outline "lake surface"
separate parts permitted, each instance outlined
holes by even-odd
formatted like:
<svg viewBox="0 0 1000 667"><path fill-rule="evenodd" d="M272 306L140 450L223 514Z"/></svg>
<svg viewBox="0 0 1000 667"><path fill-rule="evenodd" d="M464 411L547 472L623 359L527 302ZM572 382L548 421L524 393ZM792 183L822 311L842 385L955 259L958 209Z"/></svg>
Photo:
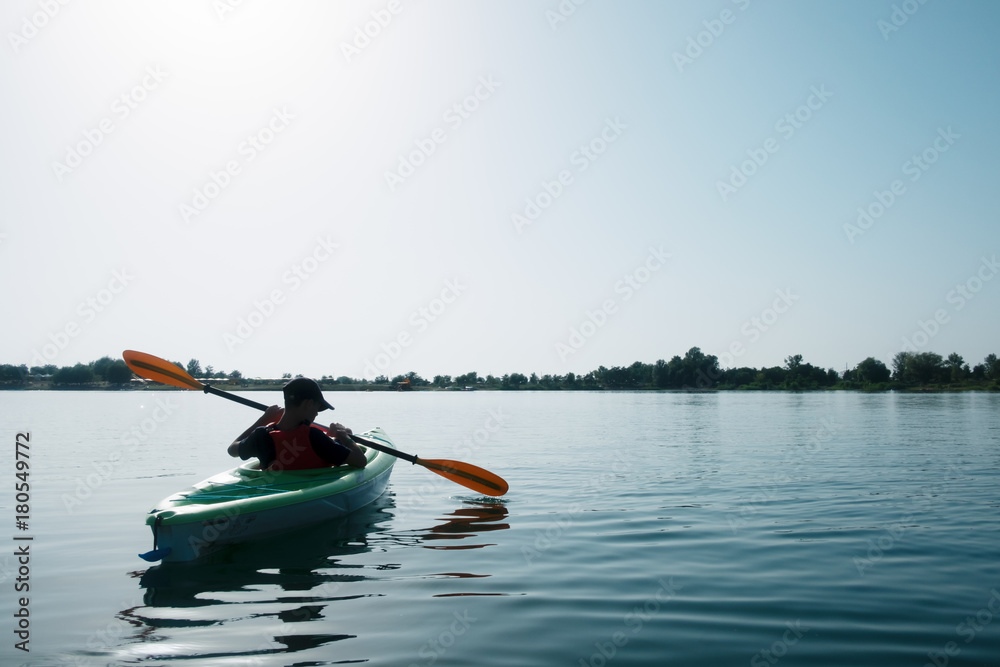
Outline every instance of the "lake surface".
<svg viewBox="0 0 1000 667"><path fill-rule="evenodd" d="M195 392L0 392L6 481L0 501L5 547L0 556L0 662L4 665L321 665L362 662L374 665L788 665L1000 665L1000 394L723 393L713 394L579 392L331 393L336 419L360 431L380 424L404 452L470 462L502 475L512 488L503 499L487 499L406 462L396 464L386 496L349 518L237 550L224 563L154 567L135 556L153 547L143 516L159 499L235 464L224 452L229 441L258 416L254 410ZM17 536L30 536L30 654L15 649L15 546ZM20 431L30 431L30 529L15 530L14 447ZM278 395L256 393L254 400L277 402Z"/></svg>

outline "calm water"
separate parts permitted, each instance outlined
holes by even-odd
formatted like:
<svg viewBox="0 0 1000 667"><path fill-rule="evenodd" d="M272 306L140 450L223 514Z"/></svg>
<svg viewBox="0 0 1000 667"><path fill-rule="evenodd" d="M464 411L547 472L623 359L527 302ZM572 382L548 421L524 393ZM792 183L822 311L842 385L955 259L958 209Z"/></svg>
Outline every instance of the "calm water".
<svg viewBox="0 0 1000 667"><path fill-rule="evenodd" d="M4 665L320 665L361 662L377 665L852 665L1000 665L1000 395L964 395L548 393L333 394L337 419L358 430L381 424L404 452L472 462L506 477L512 489L503 500L485 499L409 463L396 464L387 496L349 519L236 551L225 564L151 567L135 555L153 546L143 515L160 498L233 465L225 445L257 416L253 410L195 392L0 392L5 470L0 566L0 662ZM30 654L14 650L14 535L31 535ZM31 431L31 519L29 532L15 531L12 485L15 433Z"/></svg>

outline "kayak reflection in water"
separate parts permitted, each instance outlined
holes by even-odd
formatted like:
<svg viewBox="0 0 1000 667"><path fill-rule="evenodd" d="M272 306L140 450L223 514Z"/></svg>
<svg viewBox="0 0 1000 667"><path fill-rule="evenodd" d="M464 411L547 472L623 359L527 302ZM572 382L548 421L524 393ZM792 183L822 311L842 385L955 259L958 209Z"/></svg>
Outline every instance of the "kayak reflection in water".
<svg viewBox="0 0 1000 667"><path fill-rule="evenodd" d="M324 398L318 384L310 378L297 377L283 387L285 408L273 405L229 446L228 454L246 460L253 457L259 458L261 470L300 470L342 465L364 468L367 463L365 453L350 437L353 431L337 423L331 423L328 435L318 428L311 425L320 411L333 408Z"/></svg>

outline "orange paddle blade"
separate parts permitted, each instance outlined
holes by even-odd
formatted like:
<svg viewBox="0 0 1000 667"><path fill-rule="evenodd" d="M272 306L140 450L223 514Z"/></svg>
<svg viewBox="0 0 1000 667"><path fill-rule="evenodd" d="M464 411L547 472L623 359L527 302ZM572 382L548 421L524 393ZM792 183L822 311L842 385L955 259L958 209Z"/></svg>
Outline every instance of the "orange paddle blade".
<svg viewBox="0 0 1000 667"><path fill-rule="evenodd" d="M128 367L137 375L146 379L181 388L202 390L205 386L188 374L185 370L174 364L158 357L148 354L131 350L125 350L122 355Z"/></svg>
<svg viewBox="0 0 1000 667"><path fill-rule="evenodd" d="M414 462L454 482L483 494L496 497L504 495L508 490L509 486L507 482L496 474L471 464L458 461L443 459L421 459L417 458Z"/></svg>

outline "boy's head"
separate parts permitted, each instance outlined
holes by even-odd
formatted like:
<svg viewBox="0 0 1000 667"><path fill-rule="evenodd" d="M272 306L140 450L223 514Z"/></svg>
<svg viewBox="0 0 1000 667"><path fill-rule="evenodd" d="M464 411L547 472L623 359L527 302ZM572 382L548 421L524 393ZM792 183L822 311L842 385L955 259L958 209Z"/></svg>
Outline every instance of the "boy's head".
<svg viewBox="0 0 1000 667"><path fill-rule="evenodd" d="M311 399L315 402L316 408L319 412L328 409L335 409L324 398L319 386L314 380L304 377L298 377L288 382L283 388L283 391L286 407L298 407L304 400Z"/></svg>

